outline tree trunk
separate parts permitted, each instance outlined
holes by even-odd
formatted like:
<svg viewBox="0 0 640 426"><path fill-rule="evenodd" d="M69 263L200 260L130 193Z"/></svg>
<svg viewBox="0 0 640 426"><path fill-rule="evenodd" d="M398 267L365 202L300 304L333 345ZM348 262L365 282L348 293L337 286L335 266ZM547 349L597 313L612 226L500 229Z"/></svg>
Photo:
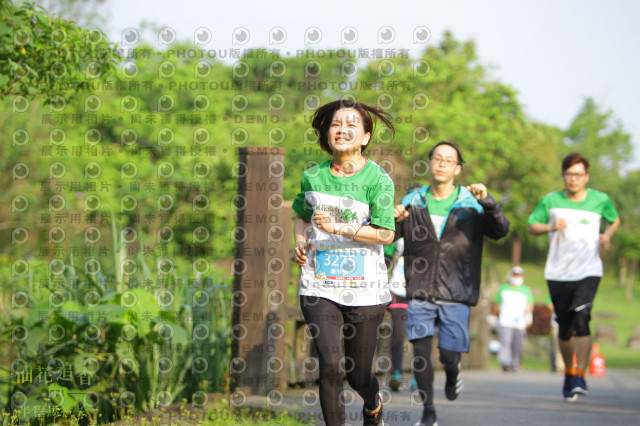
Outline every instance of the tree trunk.
<svg viewBox="0 0 640 426"><path fill-rule="evenodd" d="M638 265L638 258L631 260L631 272L626 284L626 299L627 301L631 301L633 297L633 288L635 280L635 277Z"/></svg>
<svg viewBox="0 0 640 426"><path fill-rule="evenodd" d="M514 234L512 239L512 243L511 264L514 265L519 265L521 262L522 240L520 236L516 234Z"/></svg>
<svg viewBox="0 0 640 426"><path fill-rule="evenodd" d="M623 288L626 284L628 272L628 265L629 263L627 258L621 256L619 259L620 270L619 271L619 286Z"/></svg>

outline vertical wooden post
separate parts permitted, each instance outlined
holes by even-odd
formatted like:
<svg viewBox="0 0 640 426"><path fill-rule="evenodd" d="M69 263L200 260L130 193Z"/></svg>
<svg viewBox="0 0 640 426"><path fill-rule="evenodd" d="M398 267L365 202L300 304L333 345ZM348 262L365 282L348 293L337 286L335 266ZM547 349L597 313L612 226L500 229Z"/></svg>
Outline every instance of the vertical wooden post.
<svg viewBox="0 0 640 426"><path fill-rule="evenodd" d="M234 303L232 337L231 385L233 390L240 390L249 394L264 395L284 385L283 375L286 367L284 363L286 350L284 342L288 278L289 278L291 234L291 203L285 203L282 195L285 149L276 147L240 147L239 152L238 174L239 187L235 202L237 210L237 225L235 229L236 252L233 269L234 277Z"/></svg>
<svg viewBox="0 0 640 426"><path fill-rule="evenodd" d="M521 261L522 253L522 237L516 234L513 234L512 238L512 242L511 265L513 266L520 265Z"/></svg>

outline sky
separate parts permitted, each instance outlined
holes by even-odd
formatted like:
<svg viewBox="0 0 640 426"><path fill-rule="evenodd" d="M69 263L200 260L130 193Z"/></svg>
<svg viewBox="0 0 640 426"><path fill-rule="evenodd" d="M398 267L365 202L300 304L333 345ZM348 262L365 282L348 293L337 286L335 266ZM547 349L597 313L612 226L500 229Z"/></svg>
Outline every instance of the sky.
<svg viewBox="0 0 640 426"><path fill-rule="evenodd" d="M392 1L388 2L336 0L251 2L239 0L225 2L158 0L107 0L105 11L108 17L106 31L112 40L124 45L127 31L136 30L142 40L158 42L159 34L143 27L142 22L152 23L169 40L193 40L196 32L203 36L203 49L222 50L256 48L280 49L281 53L295 55L298 50L312 49L318 52L334 49L407 49L412 57L418 57L428 44L437 44L446 30L451 31L457 40L475 40L480 63L490 68L491 75L517 90L519 100L530 119L567 129L588 96L592 97L603 111L612 110L615 118L632 137L634 152L630 169L640 168L640 49L640 26L636 22L640 14L640 2L632 0L552 0L521 1L515 0ZM172 44L157 45L170 49Z"/></svg>

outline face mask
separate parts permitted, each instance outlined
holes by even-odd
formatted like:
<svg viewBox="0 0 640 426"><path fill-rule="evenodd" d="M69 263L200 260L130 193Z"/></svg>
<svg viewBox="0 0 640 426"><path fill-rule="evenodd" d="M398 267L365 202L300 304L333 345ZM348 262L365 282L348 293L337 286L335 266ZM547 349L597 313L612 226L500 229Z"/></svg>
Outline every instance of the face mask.
<svg viewBox="0 0 640 426"><path fill-rule="evenodd" d="M511 277L509 280L510 284L514 286L521 286L523 283L523 277Z"/></svg>

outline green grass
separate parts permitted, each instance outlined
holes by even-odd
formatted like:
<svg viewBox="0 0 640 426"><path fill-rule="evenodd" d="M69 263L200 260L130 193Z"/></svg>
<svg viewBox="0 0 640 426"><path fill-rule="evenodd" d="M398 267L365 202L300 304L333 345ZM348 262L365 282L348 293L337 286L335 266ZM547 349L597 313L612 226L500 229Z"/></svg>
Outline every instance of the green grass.
<svg viewBox="0 0 640 426"><path fill-rule="evenodd" d="M636 349L632 349L626 346L622 346L618 344L606 343L600 343L600 351L605 358L607 368L628 369L635 369L640 368L640 351Z"/></svg>
<svg viewBox="0 0 640 426"><path fill-rule="evenodd" d="M595 330L598 325L606 325L614 327L617 331L617 343L598 342L600 346L600 352L604 355L608 368L614 368L627 369L640 367L640 350L630 349L627 345L632 327L640 324L640 316L637 311L640 307L640 285L636 284L637 289L632 300L626 300L624 288L620 287L618 283L617 270L609 265L605 265L604 276L601 281L594 302L591 324L591 332L595 337ZM525 284L531 288L536 303L546 303L548 295L547 283L544 279L544 261L538 264L526 263L521 264L525 272ZM541 360L529 357L525 352L523 359L523 366L528 369L549 369L549 363ZM503 279L510 268L510 263L506 261L496 261L495 268L499 278ZM497 290L497 286L493 291L494 285L488 287L493 290L492 297Z"/></svg>

